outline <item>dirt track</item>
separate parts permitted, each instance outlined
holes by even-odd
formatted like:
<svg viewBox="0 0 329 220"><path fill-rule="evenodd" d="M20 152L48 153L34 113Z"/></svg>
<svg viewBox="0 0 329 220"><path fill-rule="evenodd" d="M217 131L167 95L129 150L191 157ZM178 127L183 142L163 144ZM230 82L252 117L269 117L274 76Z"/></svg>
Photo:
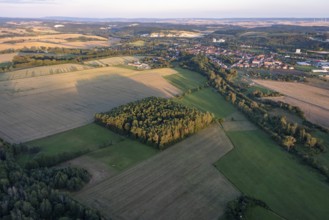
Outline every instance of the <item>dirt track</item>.
<svg viewBox="0 0 329 220"><path fill-rule="evenodd" d="M98 112L106 111L123 104L146 97L152 96L169 97L180 92L179 90L167 82L161 75L176 74L176 70L166 69L143 71L134 71L126 69L111 67L107 67L60 74L6 81L0 82L0 136L8 141L17 143L29 141L81 126L92 122L94 114Z"/></svg>
<svg viewBox="0 0 329 220"><path fill-rule="evenodd" d="M283 82L264 80L254 80L254 82L260 85L279 92L286 96L282 97L270 98L273 100L282 101L301 108L304 112L306 118L312 122L320 125L329 129L329 90L312 86L306 84L298 83L287 82Z"/></svg>
<svg viewBox="0 0 329 220"><path fill-rule="evenodd" d="M99 184L85 190L76 195L77 199L90 206L99 209L106 217L114 219L128 219L158 220L165 219L196 220L205 219L209 220L216 219L223 214L227 203L237 197L239 193L231 184L212 164L233 148L232 144L224 132L218 125L214 125L183 141L134 167L123 172L116 176L110 178Z"/></svg>

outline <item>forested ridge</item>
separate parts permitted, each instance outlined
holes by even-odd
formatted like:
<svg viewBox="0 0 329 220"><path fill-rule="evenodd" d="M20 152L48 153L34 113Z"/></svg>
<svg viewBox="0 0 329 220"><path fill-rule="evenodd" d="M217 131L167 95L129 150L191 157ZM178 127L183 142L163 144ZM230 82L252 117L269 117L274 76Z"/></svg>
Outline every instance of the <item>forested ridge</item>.
<svg viewBox="0 0 329 220"><path fill-rule="evenodd" d="M99 212L88 208L74 200L67 193L57 190L74 191L79 189L90 179L90 175L86 170L78 168L48 168L27 170L22 168L15 160L15 151L13 146L0 140L0 219L24 219L28 220L43 219L86 219L97 220L102 218Z"/></svg>
<svg viewBox="0 0 329 220"><path fill-rule="evenodd" d="M213 121L213 115L208 112L202 112L194 108L190 108L168 99L151 97L142 100L118 107L106 113L100 113L95 115L95 121L118 133L128 135L139 140L144 143L157 147L162 150L171 144L176 142L206 127Z"/></svg>

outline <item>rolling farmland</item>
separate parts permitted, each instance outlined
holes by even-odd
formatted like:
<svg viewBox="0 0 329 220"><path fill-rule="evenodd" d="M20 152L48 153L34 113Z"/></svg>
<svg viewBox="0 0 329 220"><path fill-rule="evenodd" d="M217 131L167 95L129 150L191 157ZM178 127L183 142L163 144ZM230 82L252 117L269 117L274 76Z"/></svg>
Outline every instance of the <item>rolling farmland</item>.
<svg viewBox="0 0 329 220"><path fill-rule="evenodd" d="M64 73L78 71L90 69L92 68L90 67L77 64L58 64L60 65L56 65L37 67L18 70L5 73L0 73L0 81L9 80L13 80L26 78L43 76L47 75Z"/></svg>
<svg viewBox="0 0 329 220"><path fill-rule="evenodd" d="M100 67L113 66L120 65L124 65L129 63L131 62L138 61L138 58L130 56L127 56L123 57L117 57L107 58L98 60L88 61L84 63L87 65Z"/></svg>
<svg viewBox="0 0 329 220"><path fill-rule="evenodd" d="M216 219L223 214L227 202L237 197L240 193L211 165L217 160L233 148L232 144L223 131L217 124L203 130L197 134L181 142L143 162L123 172L77 194L76 198L86 204L98 209L105 215L114 219L185 219Z"/></svg>
<svg viewBox="0 0 329 220"><path fill-rule="evenodd" d="M268 88L279 92L285 95L284 97L269 98L273 100L282 101L301 108L305 114L305 117L312 122L319 125L329 128L329 90L323 88L319 88L305 84L297 83L285 82L281 82L265 80L254 80L254 82Z"/></svg>
<svg viewBox="0 0 329 220"><path fill-rule="evenodd" d="M107 111L114 107L149 96L170 97L181 92L176 88L166 81L163 76L177 73L177 71L170 69L163 69L143 71L135 71L122 68L112 67L107 67L59 74L5 81L0 82L0 101L2 105L0 111L0 134L7 141L16 143L29 141L81 126L92 122L94 114L98 112Z"/></svg>
<svg viewBox="0 0 329 220"><path fill-rule="evenodd" d="M109 41L105 38L97 36L92 35L70 34L55 34L51 35L27 36L0 38L0 50L15 49L21 49L25 47L29 48L32 47L52 47L73 48L90 48L98 46L100 47L104 46L105 47L110 45ZM83 38L87 39L89 40L83 40Z"/></svg>
<svg viewBox="0 0 329 220"><path fill-rule="evenodd" d="M15 55L16 57L17 53L10 53L8 54L0 54L0 63L9 62L11 62L13 59Z"/></svg>

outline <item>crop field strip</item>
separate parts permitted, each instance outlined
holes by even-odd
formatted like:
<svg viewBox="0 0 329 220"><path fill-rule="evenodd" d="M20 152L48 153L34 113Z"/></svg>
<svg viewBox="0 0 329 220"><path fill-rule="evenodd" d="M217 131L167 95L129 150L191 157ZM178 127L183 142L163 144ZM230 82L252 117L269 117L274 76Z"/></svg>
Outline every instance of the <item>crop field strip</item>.
<svg viewBox="0 0 329 220"><path fill-rule="evenodd" d="M0 54L0 63L9 62L11 62L13 59L15 55L16 57L17 53L10 53L8 54Z"/></svg>
<svg viewBox="0 0 329 220"><path fill-rule="evenodd" d="M90 48L98 46L102 47L103 46L105 47L110 45L110 42L105 38L97 36L92 35L70 34L54 34L50 35L30 36L25 36L5 38L0 38L0 50L15 49L21 49L25 47L51 47L72 48ZM79 37L93 38L89 41L79 41ZM69 39L78 39L75 41L69 41Z"/></svg>
<svg viewBox="0 0 329 220"><path fill-rule="evenodd" d="M26 78L43 76L48 75L64 73L78 71L90 69L92 69L88 66L87 66L76 64L58 64L60 65L55 65L38 67L30 68L19 70L3 73L0 74L0 81L10 80L21 79Z"/></svg>
<svg viewBox="0 0 329 220"><path fill-rule="evenodd" d="M223 131L217 124L203 130L197 134L177 144L155 156L121 173L77 194L76 198L88 205L99 209L105 215L114 219L216 219L223 214L227 202L237 197L240 193L211 165L233 148L232 144Z"/></svg>
<svg viewBox="0 0 329 220"><path fill-rule="evenodd" d="M312 122L318 124L327 128L329 128L329 90L312 86L306 84L298 83L284 82L280 82L265 80L254 80L256 83L268 88L279 92L285 95L285 97L269 98L269 99L287 102L292 105L300 107L303 112L305 113L305 117Z"/></svg>
<svg viewBox="0 0 329 220"><path fill-rule="evenodd" d="M109 67L52 75L0 82L0 102L2 106L0 110L0 131L8 142L24 142L43 137L84 125L93 121L93 117L96 112L107 111L112 108L132 101L151 96L170 97L181 92L164 80L161 76L176 73L171 69L150 70L142 72L113 67Z"/></svg>
<svg viewBox="0 0 329 220"><path fill-rule="evenodd" d="M86 65L88 65L104 67L108 65L111 66L119 65L123 65L132 62L140 60L136 57L128 56L124 56L126 57L115 57L102 59L98 60L94 60L85 62Z"/></svg>

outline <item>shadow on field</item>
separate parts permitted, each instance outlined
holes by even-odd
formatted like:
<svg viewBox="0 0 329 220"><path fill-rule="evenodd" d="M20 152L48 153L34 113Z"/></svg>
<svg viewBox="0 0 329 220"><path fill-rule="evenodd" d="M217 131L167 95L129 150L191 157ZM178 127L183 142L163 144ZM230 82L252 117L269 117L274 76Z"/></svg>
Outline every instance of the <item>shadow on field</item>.
<svg viewBox="0 0 329 220"><path fill-rule="evenodd" d="M171 89L164 83L160 85L151 74L139 75L136 80L131 78L135 75L127 77L117 74L105 73L100 75L96 72L91 74L73 74L57 75L2 82L0 82L0 133L1 137L10 142L19 143L41 138L78 127L92 122L95 113L108 111L117 106L140 99L151 96L170 97L166 89Z"/></svg>

